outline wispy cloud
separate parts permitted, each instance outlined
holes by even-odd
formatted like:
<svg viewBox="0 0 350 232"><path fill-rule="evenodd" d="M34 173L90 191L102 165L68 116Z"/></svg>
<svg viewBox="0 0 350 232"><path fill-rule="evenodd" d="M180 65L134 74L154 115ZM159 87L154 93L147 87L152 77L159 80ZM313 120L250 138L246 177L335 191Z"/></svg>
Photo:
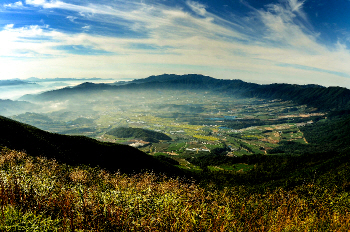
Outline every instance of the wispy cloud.
<svg viewBox="0 0 350 232"><path fill-rule="evenodd" d="M296 69L312 71L316 71L318 72L331 74L344 77L350 78L350 74L346 73L339 72L327 70L313 67L306 66L304 65L290 64L286 64L280 63L282 64L277 64L277 66L284 67L291 67Z"/></svg>
<svg viewBox="0 0 350 232"><path fill-rule="evenodd" d="M210 7L196 1L188 0L175 5L165 5L158 1L147 3L132 0L128 1L76 1L70 3L66 1L26 0L26 6L33 12L40 11L49 14L56 12L63 14L68 23L77 24L81 32L65 30L54 26L32 25L21 27L13 24L9 24L0 29L0 56L18 58L36 58L21 64L28 74L36 77L35 70L47 74L47 68L42 67L42 60L56 70L54 76L63 76L78 70L77 76L89 76L89 72L95 76L114 77L116 72L135 77L143 77L147 74L154 74L168 72L199 72L221 78L242 78L249 81L266 82L289 82L306 82L317 83L321 73L324 86L336 79L350 86L348 79L350 68L347 64L350 59L348 48L339 42L333 46L327 46L318 42L319 33L313 29L304 10L305 0L288 0L256 9L250 6L251 12L245 17L234 15L219 15L213 12ZM0 66L11 72L5 65L10 61L6 61ZM74 62L79 56L79 66ZM17 3L7 6L14 8ZM137 71L141 67L148 70ZM16 59L16 64L21 63Z"/></svg>
<svg viewBox="0 0 350 232"><path fill-rule="evenodd" d="M88 26L84 26L81 28L85 30L83 31L87 31L91 29L91 26L87 25Z"/></svg>
<svg viewBox="0 0 350 232"><path fill-rule="evenodd" d="M207 12L206 10L206 6L200 3L193 1L188 0L187 2L186 0L186 3L193 11L199 15L204 16L205 16Z"/></svg>
<svg viewBox="0 0 350 232"><path fill-rule="evenodd" d="M299 23L295 21L296 16L293 12L292 8L286 8L281 5L269 5L267 10L258 10L258 17L263 23L266 29L264 37L269 41L277 42L279 46L291 47L291 48L305 51L305 49L311 53L316 52L324 50L316 41L318 34L312 31L311 31Z"/></svg>
<svg viewBox="0 0 350 232"><path fill-rule="evenodd" d="M306 16L303 10L303 6L305 2L305 0L288 0L288 3L290 7L292 12L295 12L302 16L305 20L306 18Z"/></svg>

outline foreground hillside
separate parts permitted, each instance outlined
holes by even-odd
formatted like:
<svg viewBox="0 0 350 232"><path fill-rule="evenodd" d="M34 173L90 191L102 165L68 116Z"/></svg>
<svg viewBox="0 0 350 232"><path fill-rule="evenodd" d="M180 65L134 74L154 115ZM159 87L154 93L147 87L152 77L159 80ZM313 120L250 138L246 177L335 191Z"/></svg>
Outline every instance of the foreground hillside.
<svg viewBox="0 0 350 232"><path fill-rule="evenodd" d="M305 184L287 191L280 188L260 194L249 192L243 187L220 190L211 190L198 187L195 183L187 184L178 179L174 180L148 173L131 176L122 175L118 173L110 173L97 168L83 167L75 167L59 164L54 160L29 156L26 153L5 149L0 153L0 197L2 210L0 227L0 231L347 231L350 227L349 194L313 184Z"/></svg>
<svg viewBox="0 0 350 232"><path fill-rule="evenodd" d="M5 147L25 151L29 154L35 156L44 156L48 158L54 158L59 161L72 165L82 164L96 166L112 171L120 170L124 173L128 173L139 172L143 170L151 170L158 172L174 173L179 174L178 170L174 167L169 166L146 154L134 148L124 145L100 142L96 140L81 136L69 136L46 132L31 126L0 116L0 147Z"/></svg>

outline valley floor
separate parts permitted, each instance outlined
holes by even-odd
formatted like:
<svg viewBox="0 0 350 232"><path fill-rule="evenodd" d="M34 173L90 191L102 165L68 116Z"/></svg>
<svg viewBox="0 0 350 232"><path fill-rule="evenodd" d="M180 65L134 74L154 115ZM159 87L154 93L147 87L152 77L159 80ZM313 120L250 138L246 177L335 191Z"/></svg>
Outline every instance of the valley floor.
<svg viewBox="0 0 350 232"><path fill-rule="evenodd" d="M243 155L260 154L269 154L283 142L295 142L301 144L308 143L299 128L311 124L316 120L324 120L324 113L318 112L314 109L296 105L288 101L254 99L240 99L224 94L196 91L169 91L165 92L145 91L136 95L112 93L106 95L106 97L93 96L86 102L79 102L79 107L68 107L62 110L44 114L29 113L13 116L12 118L48 131L71 135L83 135L97 139L101 141L127 144L136 147L150 155L164 155L178 161L183 168L194 170L202 169L196 165L189 165L183 161L199 156L208 155L215 149L227 148L225 154L232 157L239 157ZM154 142L150 143L134 137L126 138L119 138L107 133L113 129L119 127L141 128L163 133L171 137L171 141ZM211 169L243 170L237 167L221 165Z"/></svg>

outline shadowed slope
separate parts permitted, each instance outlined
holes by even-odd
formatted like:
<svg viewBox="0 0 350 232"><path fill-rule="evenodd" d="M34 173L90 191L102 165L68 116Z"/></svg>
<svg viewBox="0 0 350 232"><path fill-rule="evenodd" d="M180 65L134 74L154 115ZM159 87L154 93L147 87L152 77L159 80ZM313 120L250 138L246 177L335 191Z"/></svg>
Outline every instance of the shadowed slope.
<svg viewBox="0 0 350 232"><path fill-rule="evenodd" d="M94 166L98 166L113 171L119 170L126 173L139 172L142 170L152 170L156 172L162 172L170 174L176 173L180 174L178 170L174 167L170 167L148 155L134 148L124 145L100 142L96 140L81 136L70 136L62 135L46 132L31 126L0 116L0 146L18 150L24 150L29 154L33 156L44 156L50 158L54 158L58 161L73 165L84 164Z"/></svg>

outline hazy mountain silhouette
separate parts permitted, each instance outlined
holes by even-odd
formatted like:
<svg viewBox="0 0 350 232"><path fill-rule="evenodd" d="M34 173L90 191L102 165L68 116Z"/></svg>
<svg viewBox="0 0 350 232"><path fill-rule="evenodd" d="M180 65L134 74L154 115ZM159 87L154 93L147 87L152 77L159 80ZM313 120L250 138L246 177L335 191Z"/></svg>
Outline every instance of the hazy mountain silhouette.
<svg viewBox="0 0 350 232"><path fill-rule="evenodd" d="M245 82L241 80L224 80L196 74L181 75L169 74L155 76L151 76L147 78L134 80L121 85L105 84L96 84L87 82L74 87L69 87L58 90L49 91L38 95L25 95L20 99L34 101L43 101L62 100L71 98L77 95L97 93L100 91L145 90L159 89L168 90L205 90L216 91L240 97L255 97L269 99L275 99L290 100L300 104L307 104L308 106L315 107L321 110L327 110L346 109L350 108L350 90L342 87L325 87L318 85L273 84L263 85Z"/></svg>

